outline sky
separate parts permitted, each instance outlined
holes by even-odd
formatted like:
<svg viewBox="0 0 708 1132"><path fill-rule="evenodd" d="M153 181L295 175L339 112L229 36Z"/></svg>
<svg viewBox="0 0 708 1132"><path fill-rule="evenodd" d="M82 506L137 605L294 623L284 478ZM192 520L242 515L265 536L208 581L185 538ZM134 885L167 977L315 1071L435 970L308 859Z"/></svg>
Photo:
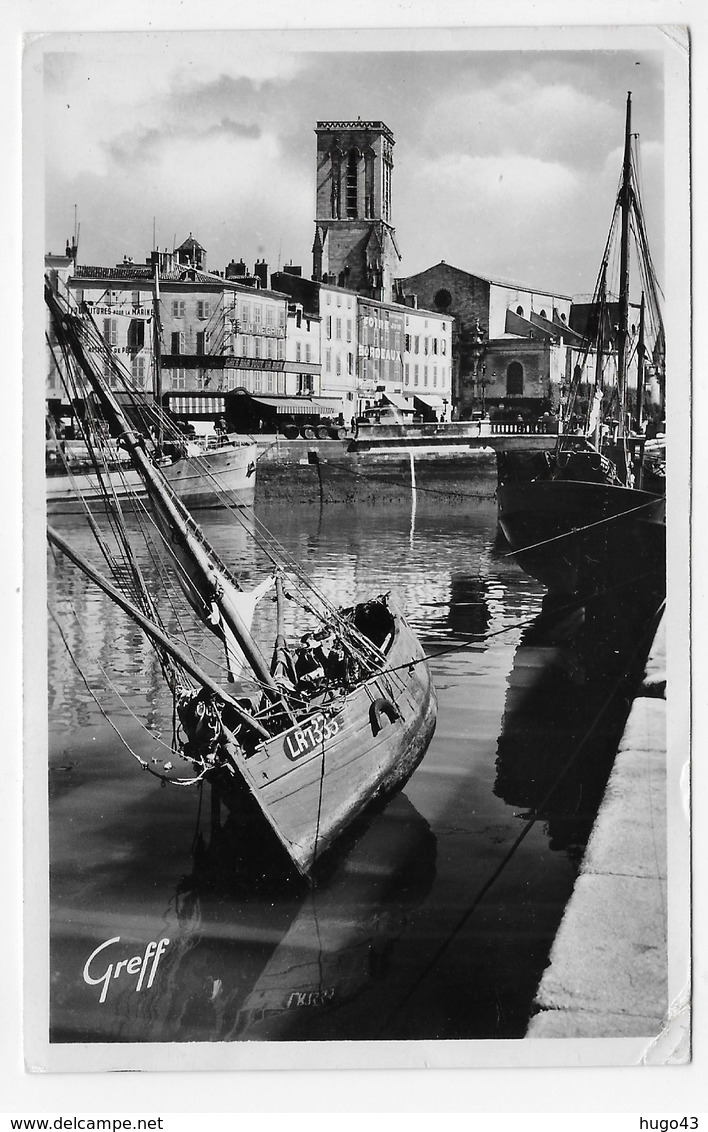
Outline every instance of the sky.
<svg viewBox="0 0 708 1132"><path fill-rule="evenodd" d="M468 271L570 295L592 293L610 221L621 167L626 95L632 91L633 130L639 134L643 191L649 234L661 282L663 265L664 197L665 63L659 38L628 46L621 37L606 37L602 46L584 50L582 33L553 40L527 33L520 43L510 33L486 42L483 35L369 35L355 31L326 34L259 32L73 35L43 41L43 99L39 116L44 133L46 251L61 252L79 217L79 264L113 265L130 256L143 263L153 245L171 248L193 234L206 249L208 268L222 270L231 259L266 259L272 271L291 261L311 275L315 209L316 121L360 118L384 121L395 136L391 210L402 261L398 275L411 275L442 260Z"/></svg>

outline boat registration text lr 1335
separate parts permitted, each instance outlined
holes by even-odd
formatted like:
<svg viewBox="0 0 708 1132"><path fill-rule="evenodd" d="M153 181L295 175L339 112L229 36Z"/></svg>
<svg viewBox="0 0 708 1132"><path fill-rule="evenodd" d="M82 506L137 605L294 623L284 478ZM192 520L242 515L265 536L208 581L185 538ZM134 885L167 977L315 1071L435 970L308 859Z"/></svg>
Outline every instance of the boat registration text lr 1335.
<svg viewBox="0 0 708 1132"><path fill-rule="evenodd" d="M335 719L328 719L322 714L317 714L311 718L307 724L288 733L284 740L284 753L289 760L296 761L320 747L339 731L339 725Z"/></svg>

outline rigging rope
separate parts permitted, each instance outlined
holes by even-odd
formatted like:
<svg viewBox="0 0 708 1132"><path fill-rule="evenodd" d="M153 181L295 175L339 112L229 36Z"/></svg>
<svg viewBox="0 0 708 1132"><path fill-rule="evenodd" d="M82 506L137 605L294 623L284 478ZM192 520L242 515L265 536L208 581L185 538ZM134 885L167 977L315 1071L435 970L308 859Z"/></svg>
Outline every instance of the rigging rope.
<svg viewBox="0 0 708 1132"><path fill-rule="evenodd" d="M201 781L208 772L207 768L191 779L172 778L168 775L156 770L133 750L112 720L89 683L76 659L63 631L51 608L49 608L49 613L56 626L71 660L87 690L98 708L101 714L117 736L121 743L142 768L154 776L169 784L188 787L195 785ZM155 735L150 736L155 741L159 741Z"/></svg>
<svg viewBox="0 0 708 1132"><path fill-rule="evenodd" d="M549 545L560 540L579 535L591 529L605 525L618 519L622 519L630 515L652 506L656 506L661 500L662 496L656 496L635 507L631 508L578 527L529 545L505 553L503 557L507 558Z"/></svg>

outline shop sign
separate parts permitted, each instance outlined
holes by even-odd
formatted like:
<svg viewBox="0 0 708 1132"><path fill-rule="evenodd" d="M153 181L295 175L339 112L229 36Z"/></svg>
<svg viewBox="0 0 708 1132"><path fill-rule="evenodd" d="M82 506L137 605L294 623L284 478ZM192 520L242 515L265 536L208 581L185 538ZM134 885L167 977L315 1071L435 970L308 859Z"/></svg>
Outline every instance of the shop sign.
<svg viewBox="0 0 708 1132"><path fill-rule="evenodd" d="M230 368L273 371L278 370L282 371L285 367L285 359L279 359L240 357L233 355L225 355L223 358L223 364Z"/></svg>
<svg viewBox="0 0 708 1132"><path fill-rule="evenodd" d="M367 358L379 360L389 360L402 362L402 352L382 347L359 344L358 353L360 358Z"/></svg>
<svg viewBox="0 0 708 1132"><path fill-rule="evenodd" d="M96 316L115 317L125 317L145 319L150 319L154 312L149 308L129 305L123 306L99 306L88 303L91 313Z"/></svg>

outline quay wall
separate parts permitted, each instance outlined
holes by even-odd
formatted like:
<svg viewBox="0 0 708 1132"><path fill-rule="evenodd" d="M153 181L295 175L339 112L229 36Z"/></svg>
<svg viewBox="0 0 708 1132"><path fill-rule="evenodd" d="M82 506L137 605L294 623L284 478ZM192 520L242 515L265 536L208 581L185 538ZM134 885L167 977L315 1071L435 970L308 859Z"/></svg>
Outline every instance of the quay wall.
<svg viewBox="0 0 708 1132"><path fill-rule="evenodd" d="M547 967L535 996L535 1014L527 1028L527 1038L659 1037L665 1024L668 1010L666 756L666 626L662 618L652 646L641 685L632 707L576 883L554 942Z"/></svg>
<svg viewBox="0 0 708 1132"><path fill-rule="evenodd" d="M381 446L374 449L356 450L350 440L290 440L273 436L259 439L256 485L256 503L289 503L294 505L349 504L386 505L411 503L415 494L416 507L458 506L466 500L494 499L497 483L496 458L493 449L485 446L451 445L419 449Z"/></svg>

